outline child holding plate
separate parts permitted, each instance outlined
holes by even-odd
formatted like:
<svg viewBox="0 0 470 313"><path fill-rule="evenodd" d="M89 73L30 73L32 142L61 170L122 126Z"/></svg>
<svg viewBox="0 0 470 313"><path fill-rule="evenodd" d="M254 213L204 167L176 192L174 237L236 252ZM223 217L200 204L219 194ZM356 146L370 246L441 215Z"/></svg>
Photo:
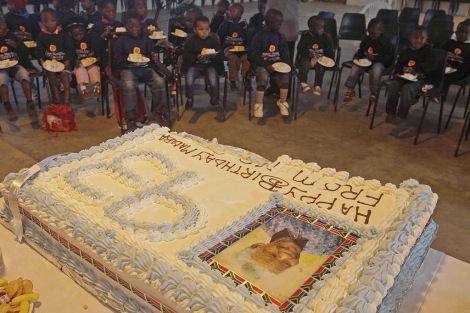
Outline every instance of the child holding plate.
<svg viewBox="0 0 470 313"><path fill-rule="evenodd" d="M184 48L184 57L181 69L181 73L186 74L186 94L187 100L185 106L186 110L192 109L194 101L194 93L193 86L194 80L203 75L210 81L210 92L211 98L210 103L214 108L220 105L218 100L219 88L218 74L222 74L224 66L220 51L221 49L218 40L210 35L209 19L204 16L198 16L194 22L194 29L195 35L191 36L186 42Z"/></svg>
<svg viewBox="0 0 470 313"><path fill-rule="evenodd" d="M86 32L85 26L79 23L75 23L69 26L69 30L71 34L77 56L74 66L74 73L81 92L82 98L86 100L92 97L99 98L101 94L101 84L100 69L97 64L100 58L95 52L92 45L92 35ZM94 87L93 94L89 93L86 85L90 83L90 80Z"/></svg>
<svg viewBox="0 0 470 313"><path fill-rule="evenodd" d="M244 12L243 6L239 3L232 3L229 7L225 14L225 19L219 27L218 34L224 54L228 61L229 76L231 91L236 93L238 89L236 82L240 79L238 74L240 66L242 66L241 71L242 77L245 77L246 73L249 69L250 65L247 55L247 25L246 21L242 21L241 18ZM235 47L242 50L233 51Z"/></svg>
<svg viewBox="0 0 470 313"><path fill-rule="evenodd" d="M310 88L307 83L308 73L312 67L315 71L315 77L313 94L320 96L321 94L321 90L325 68L317 62L324 56L333 59L334 57L333 44L329 34L324 33L324 29L325 21L321 18L317 16L313 16L309 18L308 23L309 30L303 33L297 46L297 64L299 67L299 79L303 93L311 89Z"/></svg>
<svg viewBox="0 0 470 313"><path fill-rule="evenodd" d="M287 46L286 38L279 31L283 21L283 15L279 10L271 9L265 13L265 20L266 26L255 35L252 41L249 51L249 58L255 69L257 86L256 97L254 108L254 116L259 118L263 117L263 99L267 84L269 79L276 84L280 91L280 97L277 102L281 115L288 116L289 114L287 99L289 80L289 73L292 67ZM282 65L276 70L274 65Z"/></svg>
<svg viewBox="0 0 470 313"><path fill-rule="evenodd" d="M29 79L29 75L25 68L30 64L28 48L24 44L15 34L7 29L4 17L0 15L0 94L8 120L13 122L18 119L17 114L13 111L11 103L9 101L9 95L8 86L10 79L14 79L20 83L27 101L27 105L26 106L28 114L33 121L36 121L38 116L32 97L31 87Z"/></svg>
<svg viewBox="0 0 470 313"><path fill-rule="evenodd" d="M433 73L437 68L437 66L431 46L427 45L427 31L425 26L418 26L413 31L409 37L410 47L401 53L395 65L394 74L395 78L388 88L388 94L386 104L386 112L387 114L385 122L397 125L401 123L408 115L410 107L418 101L417 94L421 91L424 84L434 84Z"/></svg>
<svg viewBox="0 0 470 313"><path fill-rule="evenodd" d="M38 35L40 31L40 26L38 21L35 16L30 14L26 9L27 0L7 0L7 7L9 12L5 14L5 21L8 29L11 31L23 41L36 41Z"/></svg>
<svg viewBox="0 0 470 313"><path fill-rule="evenodd" d="M369 83L370 95L368 100L374 102L377 98L377 93L380 87L382 73L384 69L392 65L394 56L394 48L391 43L389 38L383 34L383 23L381 19L377 18L373 18L369 23L367 29L369 35L361 41L360 46L353 59L355 64L352 67L349 76L344 84L348 89L344 97L344 102L350 102L355 95L354 89L360 78L365 72L369 73Z"/></svg>
<svg viewBox="0 0 470 313"><path fill-rule="evenodd" d="M60 103L60 94L57 82L57 73L61 77L64 88L64 104L69 105L70 101L70 83L69 72L71 69L71 61L77 58L71 35L66 31L62 31L62 27L58 25L58 21L56 11L51 8L46 8L41 11L41 20L44 26L37 38L37 45L36 52L39 63L43 66L52 91L54 104ZM54 64L52 68L49 64Z"/></svg>
<svg viewBox="0 0 470 313"><path fill-rule="evenodd" d="M161 124L167 124L164 101L165 97L164 93L165 87L164 79L156 72L158 65L158 70L162 70L167 77L172 75L158 60L156 54L153 50L153 41L143 32L140 15L136 10L132 9L124 13L125 26L127 32L118 38L115 43L114 50L114 62L117 68L120 72L124 98L124 107L128 131L134 131L137 127L137 102L136 89L139 82L145 83L150 87L152 95L152 102L146 102L147 114L150 118L152 112L155 117L159 119ZM151 107L153 102L154 108Z"/></svg>

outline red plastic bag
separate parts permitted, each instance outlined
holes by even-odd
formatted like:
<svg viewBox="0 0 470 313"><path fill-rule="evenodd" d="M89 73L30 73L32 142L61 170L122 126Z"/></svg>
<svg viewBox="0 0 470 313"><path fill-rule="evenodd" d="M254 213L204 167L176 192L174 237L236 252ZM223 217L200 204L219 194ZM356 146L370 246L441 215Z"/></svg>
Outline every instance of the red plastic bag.
<svg viewBox="0 0 470 313"><path fill-rule="evenodd" d="M75 123L74 119L74 115L73 111L71 107L67 105L61 105L51 104L50 107L45 110L42 119L42 129L53 132L65 132L74 131L78 130Z"/></svg>

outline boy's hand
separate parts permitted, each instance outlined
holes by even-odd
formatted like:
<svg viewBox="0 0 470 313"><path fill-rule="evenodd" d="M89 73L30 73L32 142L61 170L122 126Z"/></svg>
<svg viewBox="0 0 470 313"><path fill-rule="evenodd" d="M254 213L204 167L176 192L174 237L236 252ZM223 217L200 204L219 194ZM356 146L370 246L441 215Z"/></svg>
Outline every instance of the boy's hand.
<svg viewBox="0 0 470 313"><path fill-rule="evenodd" d="M198 54L197 59L197 60L201 62L207 60L207 56L203 56L202 54Z"/></svg>
<svg viewBox="0 0 470 313"><path fill-rule="evenodd" d="M266 70L269 71L267 72L271 74L275 71L272 65L268 65L266 68Z"/></svg>
<svg viewBox="0 0 470 313"><path fill-rule="evenodd" d="M39 62L42 67L43 67L43 65L45 61L43 59L39 59Z"/></svg>
<svg viewBox="0 0 470 313"><path fill-rule="evenodd" d="M6 44L11 46L16 49L17 47L17 46L16 42L10 39L5 39Z"/></svg>
<svg viewBox="0 0 470 313"><path fill-rule="evenodd" d="M157 53L153 52L151 52L151 58L155 63L158 59L158 57Z"/></svg>
<svg viewBox="0 0 470 313"><path fill-rule="evenodd" d="M315 53L312 51L310 51L309 54L309 58L314 58L315 57Z"/></svg>
<svg viewBox="0 0 470 313"><path fill-rule="evenodd" d="M64 63L65 69L68 69L70 66L70 60L65 60Z"/></svg>
<svg viewBox="0 0 470 313"><path fill-rule="evenodd" d="M374 56L369 54L368 54L364 56L366 57L365 58L369 60L369 61L373 61L374 60Z"/></svg>
<svg viewBox="0 0 470 313"><path fill-rule="evenodd" d="M184 28L186 27L184 26L178 22L177 21L174 25L179 28L185 29Z"/></svg>
<svg viewBox="0 0 470 313"><path fill-rule="evenodd" d="M80 67L82 64L81 60L76 60L75 65L76 67Z"/></svg>

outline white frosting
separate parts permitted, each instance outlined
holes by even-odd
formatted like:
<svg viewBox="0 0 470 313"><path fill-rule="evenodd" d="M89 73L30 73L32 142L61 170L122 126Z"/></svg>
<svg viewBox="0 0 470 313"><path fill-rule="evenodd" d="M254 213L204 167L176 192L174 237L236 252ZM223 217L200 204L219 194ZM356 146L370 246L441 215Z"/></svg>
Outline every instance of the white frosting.
<svg viewBox="0 0 470 313"><path fill-rule="evenodd" d="M84 151L60 157L20 190L20 205L99 255L111 266L138 279L154 288L156 298L169 299L185 310L211 312L259 312L277 310L274 305L266 305L260 296L250 294L244 286L236 286L230 278L224 277L196 256L252 222L274 207L283 207L362 238L343 255L323 278L294 308L294 312L375 312L394 284L402 266L433 212L437 199L428 186L424 186L413 180L404 181L399 188L391 184L381 185L379 181L355 177L350 178L348 173L283 156L271 163L258 156L240 149L222 146L187 134L168 133L168 129L150 126ZM97 283L92 274L75 263L75 269L83 274L83 278L129 311L137 311L139 304L102 282ZM7 200L9 187L18 174L9 174L0 186L0 191ZM67 262L68 256L60 246L50 246L51 253ZM46 240L38 233L26 228L27 236L40 242Z"/></svg>

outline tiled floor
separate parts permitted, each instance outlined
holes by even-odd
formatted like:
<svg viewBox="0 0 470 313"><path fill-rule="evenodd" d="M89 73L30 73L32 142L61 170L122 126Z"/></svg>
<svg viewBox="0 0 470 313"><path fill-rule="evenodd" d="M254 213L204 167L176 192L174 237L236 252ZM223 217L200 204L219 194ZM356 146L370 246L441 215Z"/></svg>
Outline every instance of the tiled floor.
<svg viewBox="0 0 470 313"><path fill-rule="evenodd" d="M179 132L184 131L209 139L216 137L220 143L245 148L272 160L283 154L309 162L316 162L323 167L330 167L350 172L351 176L362 176L367 179L378 179L384 183L390 182L395 184L412 177L424 184L430 185L440 198L434 217L440 226L437 238L433 244L433 248L470 263L470 251L464 243L470 241L470 211L468 207L470 200L470 158L470 141L463 146L464 155L454 159L453 154L463 122L462 118L464 101L460 101L449 129L439 135L435 132L438 112L436 105L431 105L423 130L420 143L416 147L412 143L422 111L421 105L415 105L411 110L409 119L397 128L384 123L384 99L380 99L377 117L376 126L372 131L368 129L370 119L365 114L367 106L366 99L356 98L346 105L340 103L338 113L334 112L332 102L325 97L331 74L325 76L325 82L322 97L316 97L310 92L300 95L298 120L281 118L273 99L264 99L267 112L265 118L248 120L248 108L242 105L242 91L235 93L229 92L227 122L220 122L220 113L210 107L208 98L200 81L196 87L195 110L183 113L181 121L175 122L173 129ZM119 134L114 115L109 119L103 116L90 118L84 112L99 103L92 99L82 103L81 98L72 91L72 101L79 131L69 133L49 133L35 129L27 117L19 84L15 83L20 105L15 108L21 118L15 123L8 123L1 108L0 121L4 131L0 136L0 177L28 166L50 155L68 151L75 152L100 143ZM336 4L316 2L300 4L300 23L304 29L308 17L322 10L335 12L338 24L344 12L359 12L362 8ZM349 59L357 48L352 42L341 42L343 61ZM245 19L256 13L256 3L245 3ZM160 26L166 25L169 16L167 10L160 14ZM206 5L204 11L209 17L216 8ZM453 88L450 93L448 103L453 101L457 89ZM446 105L443 116L447 118L450 108ZM341 87L340 100L346 90ZM367 90L367 77L362 90ZM47 106L45 97L43 108Z"/></svg>

